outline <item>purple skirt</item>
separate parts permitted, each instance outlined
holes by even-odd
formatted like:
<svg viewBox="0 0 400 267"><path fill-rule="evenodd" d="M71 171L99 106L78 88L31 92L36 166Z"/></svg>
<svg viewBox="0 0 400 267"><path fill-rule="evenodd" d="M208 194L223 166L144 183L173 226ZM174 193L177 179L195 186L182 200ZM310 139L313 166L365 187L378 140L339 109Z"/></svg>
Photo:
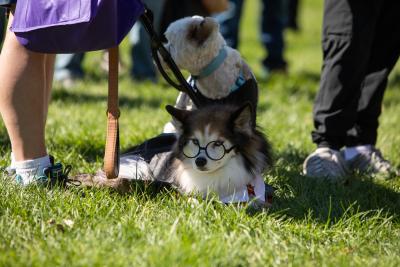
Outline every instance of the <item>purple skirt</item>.
<svg viewBox="0 0 400 267"><path fill-rule="evenodd" d="M106 49L118 45L130 30L135 22L144 10L143 3L139 0L59 0L55 1L41 0L18 0L11 29L16 35L20 43L30 50L43 53L72 53Z"/></svg>

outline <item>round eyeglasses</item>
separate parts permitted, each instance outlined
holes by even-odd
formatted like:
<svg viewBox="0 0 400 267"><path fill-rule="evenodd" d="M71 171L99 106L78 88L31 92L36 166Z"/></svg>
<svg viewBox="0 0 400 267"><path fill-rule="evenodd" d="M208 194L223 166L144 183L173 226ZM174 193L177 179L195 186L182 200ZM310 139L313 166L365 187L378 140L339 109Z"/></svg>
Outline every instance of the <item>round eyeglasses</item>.
<svg viewBox="0 0 400 267"><path fill-rule="evenodd" d="M196 139L189 139L184 143L183 150L182 149L183 153L187 158L194 158L198 156L199 155L201 150L204 150L208 158L212 160L218 160L222 159L225 155L226 154L231 152L235 147L235 146L230 147L232 148L227 149L224 145L222 141L212 141L208 143L205 147L201 147L198 140Z"/></svg>

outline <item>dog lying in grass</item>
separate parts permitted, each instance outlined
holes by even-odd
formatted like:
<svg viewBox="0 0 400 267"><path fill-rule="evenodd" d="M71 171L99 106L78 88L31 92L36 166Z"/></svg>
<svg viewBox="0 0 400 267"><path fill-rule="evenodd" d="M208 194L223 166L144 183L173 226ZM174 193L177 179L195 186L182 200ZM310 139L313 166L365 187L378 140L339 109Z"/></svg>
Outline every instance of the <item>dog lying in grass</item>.
<svg viewBox="0 0 400 267"><path fill-rule="evenodd" d="M167 139L172 138L173 147L164 153L154 153L149 157L145 156L150 151L145 149L152 146L145 143L128 150L121 158L120 173L119 178L108 180L102 172L93 177L79 177L86 184L98 186L113 187L120 191L129 191L131 184L138 180L152 181L172 186L185 195L199 195L204 198L209 194L216 194L223 203L250 202L257 207L265 207L270 205L273 189L264 183L262 174L272 166L271 146L265 137L252 123L252 108L249 102L240 107L225 104L221 105L211 105L190 111L167 106L167 110L177 122L177 133L166 135Z"/></svg>
<svg viewBox="0 0 400 267"><path fill-rule="evenodd" d="M172 152L168 154L163 168L153 174L156 179L166 181L173 184L184 194L198 193L204 198L211 192L216 193L223 202L235 202L257 196L254 191L259 189L259 178L263 182L261 174L272 165L271 147L264 135L252 125L252 105L248 103L239 107L231 105L213 105L191 111L177 109L171 106L167 106L167 110L178 123L177 132L178 137ZM265 202L265 196L259 200Z"/></svg>

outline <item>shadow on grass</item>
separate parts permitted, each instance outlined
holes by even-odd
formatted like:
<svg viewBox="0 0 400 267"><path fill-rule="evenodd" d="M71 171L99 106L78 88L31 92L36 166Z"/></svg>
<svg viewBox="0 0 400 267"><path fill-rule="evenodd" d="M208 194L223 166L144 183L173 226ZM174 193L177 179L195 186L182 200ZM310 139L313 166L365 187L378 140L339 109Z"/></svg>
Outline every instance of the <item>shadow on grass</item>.
<svg viewBox="0 0 400 267"><path fill-rule="evenodd" d="M65 90L55 90L52 95L52 101L59 101L70 104L71 103L75 104L84 103L88 103L107 102L107 94L102 95L85 93L86 92L72 92ZM152 98L145 98L141 96L135 97L120 96L119 97L119 103L120 107L137 107L148 106L154 108L159 108L163 102L161 99L156 97Z"/></svg>
<svg viewBox="0 0 400 267"><path fill-rule="evenodd" d="M389 81L389 86L387 87L391 87L400 86L400 73L396 73L392 76L394 77L391 77Z"/></svg>
<svg viewBox="0 0 400 267"><path fill-rule="evenodd" d="M311 72L307 71L303 71L293 76L292 80L298 81L296 83L292 84L286 88L285 87L285 92L290 95L302 95L306 97L311 103L315 100L316 95L318 91L318 85L320 81L320 73Z"/></svg>
<svg viewBox="0 0 400 267"><path fill-rule="evenodd" d="M305 88L298 85L295 85L285 88L285 93L291 96L297 95L299 96L303 96L311 103L313 103L317 93L313 90L309 90L309 88Z"/></svg>
<svg viewBox="0 0 400 267"><path fill-rule="evenodd" d="M319 83L320 79L320 73L316 72L306 71L302 71L298 73L297 76L301 77L303 79L311 81L315 83Z"/></svg>
<svg viewBox="0 0 400 267"><path fill-rule="evenodd" d="M113 179L109 180L111 185L107 185L97 186L85 184L86 185L75 187L69 187L69 189L74 190L79 190L83 188L94 190L105 190L113 194L121 196L132 196L142 198L145 200L149 200L158 198L163 196L159 195L162 194L165 196L168 195L173 198L179 197L179 192L175 189L169 184L157 181L148 181L138 180L124 179L116 178L123 181L117 182ZM86 195L84 191L80 191L83 192L82 197Z"/></svg>
<svg viewBox="0 0 400 267"><path fill-rule="evenodd" d="M73 139L57 140L57 147L53 150L64 151L68 151L69 155L75 155L70 159L75 161L78 156L86 163L90 165L98 162L103 159L105 150L105 138L103 143L98 140L93 141L89 139L85 138L86 139ZM120 146L120 153L122 154L128 149L135 145L138 145L142 143L142 141L138 141L137 144L131 144L127 147ZM78 162L71 162L72 165L78 164L76 165L83 164ZM52 147L48 148L51 152ZM1 146L0 149L1 152Z"/></svg>
<svg viewBox="0 0 400 267"><path fill-rule="evenodd" d="M276 167L273 174L278 177L277 184L278 190L272 211L295 219L302 220L308 217L319 222L336 222L347 212L353 212L374 211L381 210L385 213L397 219L400 217L400 194L387 187L391 182L386 182L383 184L365 177L349 177L349 181L345 184L334 184L301 175L301 169L302 163L307 155L295 150L291 149L278 155L281 160Z"/></svg>
<svg viewBox="0 0 400 267"><path fill-rule="evenodd" d="M73 148L74 150L74 154L80 155L85 161L89 163L93 163L97 162L99 158L103 158L105 149L105 144L97 142L82 142L78 144L73 142L69 142L71 143L58 144L60 150L68 151L68 149Z"/></svg>

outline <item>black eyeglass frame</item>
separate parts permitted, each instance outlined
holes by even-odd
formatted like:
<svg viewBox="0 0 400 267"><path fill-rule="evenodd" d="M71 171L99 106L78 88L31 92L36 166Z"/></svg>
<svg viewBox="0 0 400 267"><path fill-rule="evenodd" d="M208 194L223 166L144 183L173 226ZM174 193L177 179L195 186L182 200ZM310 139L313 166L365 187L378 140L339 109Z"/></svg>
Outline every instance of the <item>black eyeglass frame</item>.
<svg viewBox="0 0 400 267"><path fill-rule="evenodd" d="M182 148L186 145L188 141L193 141L194 144L198 146L198 152L193 156L189 156L184 153L184 149L182 149L182 152L185 157L190 158L195 158L200 154L201 150L204 150L208 158L215 161L221 160L224 156L232 151L236 146L234 145L228 149L224 146L223 142L215 140L208 143L207 144L207 145L203 147L201 146L200 145L197 139L189 139L183 144ZM224 151L223 155L219 158L211 158L207 151L208 146L214 143L220 143L224 150Z"/></svg>

